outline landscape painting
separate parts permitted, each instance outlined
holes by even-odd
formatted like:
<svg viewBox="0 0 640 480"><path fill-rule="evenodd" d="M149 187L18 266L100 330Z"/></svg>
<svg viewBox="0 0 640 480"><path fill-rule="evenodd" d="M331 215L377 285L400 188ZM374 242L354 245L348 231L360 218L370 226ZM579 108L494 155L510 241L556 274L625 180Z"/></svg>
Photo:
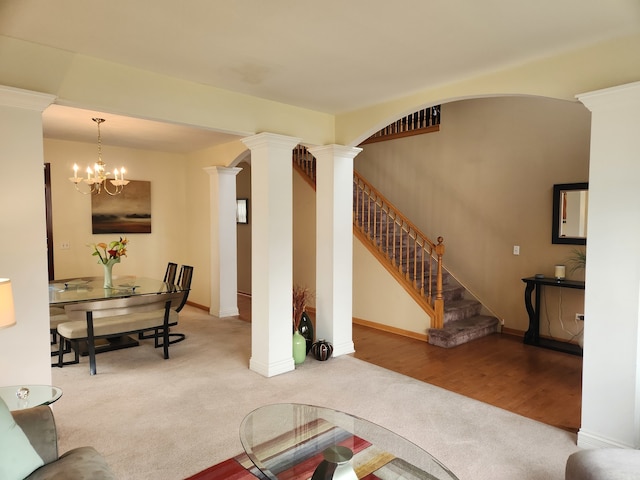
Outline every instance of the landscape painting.
<svg viewBox="0 0 640 480"><path fill-rule="evenodd" d="M151 193L149 181L138 181L132 180L124 188L121 194L113 196L109 195L104 191L98 195L92 195L92 234L99 234L114 233L118 234L143 233L151 233Z"/></svg>

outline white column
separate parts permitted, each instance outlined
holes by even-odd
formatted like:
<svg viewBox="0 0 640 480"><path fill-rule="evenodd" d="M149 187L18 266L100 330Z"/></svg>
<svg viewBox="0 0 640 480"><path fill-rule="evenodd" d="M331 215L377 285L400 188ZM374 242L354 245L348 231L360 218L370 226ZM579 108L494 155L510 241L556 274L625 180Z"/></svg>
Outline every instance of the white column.
<svg viewBox="0 0 640 480"><path fill-rule="evenodd" d="M0 330L0 385L39 384L50 384L51 380L47 274L46 228L45 213L42 111L54 101L55 96L8 87L0 86L0 217L1 221L0 250L0 277L11 278L16 319L16 324L12 327ZM73 189L73 185L68 181L68 188Z"/></svg>
<svg viewBox="0 0 640 480"><path fill-rule="evenodd" d="M592 111L586 277L582 404L582 420L577 443L582 447L613 447L640 448L640 250L637 242L640 237L640 189L638 185L640 172L640 82L585 94L577 97Z"/></svg>
<svg viewBox="0 0 640 480"><path fill-rule="evenodd" d="M210 314L222 318L239 314L237 303L237 250L236 201L236 176L242 169L215 166L204 168L210 176L210 226L211 230L210 253L211 286L210 299Z"/></svg>
<svg viewBox="0 0 640 480"><path fill-rule="evenodd" d="M292 151L300 139L267 133L262 133L242 140L251 151L252 233L252 354L249 369L268 377L295 369L292 353L292 247Z"/></svg>
<svg viewBox="0 0 640 480"><path fill-rule="evenodd" d="M354 352L352 333L353 221L353 159L363 149L336 145L329 145L309 149L316 159L316 338L328 340L334 346L333 355L337 356Z"/></svg>

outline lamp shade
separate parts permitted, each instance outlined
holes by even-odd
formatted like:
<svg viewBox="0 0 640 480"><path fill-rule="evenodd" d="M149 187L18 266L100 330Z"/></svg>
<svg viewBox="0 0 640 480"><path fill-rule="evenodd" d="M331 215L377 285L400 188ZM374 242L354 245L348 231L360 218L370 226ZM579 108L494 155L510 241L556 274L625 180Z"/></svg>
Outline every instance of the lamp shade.
<svg viewBox="0 0 640 480"><path fill-rule="evenodd" d="M4 278L0 278L0 329L12 326L16 324L15 316L11 282L10 279Z"/></svg>

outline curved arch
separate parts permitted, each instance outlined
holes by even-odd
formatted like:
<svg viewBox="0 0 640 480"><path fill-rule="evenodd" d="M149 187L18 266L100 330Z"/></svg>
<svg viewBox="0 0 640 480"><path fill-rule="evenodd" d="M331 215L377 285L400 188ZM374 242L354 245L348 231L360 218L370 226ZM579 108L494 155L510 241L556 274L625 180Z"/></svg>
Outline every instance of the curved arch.
<svg viewBox="0 0 640 480"><path fill-rule="evenodd" d="M424 106L448 103L456 99L477 98L485 96L539 96L561 100L576 101L576 95L622 84L637 80L640 68L637 58L640 35L635 34L627 37L616 39L543 58L529 59L520 64L497 71L480 72L475 76L428 88L404 97L385 101L374 106L342 114L336 116L336 143L351 146L355 145L382 124L402 112Z"/></svg>
<svg viewBox="0 0 640 480"><path fill-rule="evenodd" d="M438 101L434 101L416 105L412 107L406 107L391 114L378 121L361 134L357 136L349 146L357 146L378 131L390 124L416 111L426 108L460 101L487 98L512 97L534 97L539 98L558 99L555 97L547 96L521 93L523 94L504 94L470 95L446 98ZM567 101L566 99L561 99Z"/></svg>
<svg viewBox="0 0 640 480"><path fill-rule="evenodd" d="M251 162L251 152L248 148L242 152L235 157L229 164L228 167L235 167L241 163L244 162L248 163L250 166Z"/></svg>

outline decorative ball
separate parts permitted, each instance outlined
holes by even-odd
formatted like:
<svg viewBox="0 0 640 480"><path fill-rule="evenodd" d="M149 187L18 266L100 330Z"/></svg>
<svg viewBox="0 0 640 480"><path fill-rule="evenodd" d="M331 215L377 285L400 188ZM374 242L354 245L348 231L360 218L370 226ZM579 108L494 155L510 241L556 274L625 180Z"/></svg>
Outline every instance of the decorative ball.
<svg viewBox="0 0 640 480"><path fill-rule="evenodd" d="M331 356L333 351L333 346L328 342L323 339L320 339L311 346L311 351L315 358L320 361L324 361L328 360Z"/></svg>
<svg viewBox="0 0 640 480"><path fill-rule="evenodd" d="M27 387L22 387L18 389L16 393L17 398L23 400L27 399L29 396L30 391L29 390Z"/></svg>

